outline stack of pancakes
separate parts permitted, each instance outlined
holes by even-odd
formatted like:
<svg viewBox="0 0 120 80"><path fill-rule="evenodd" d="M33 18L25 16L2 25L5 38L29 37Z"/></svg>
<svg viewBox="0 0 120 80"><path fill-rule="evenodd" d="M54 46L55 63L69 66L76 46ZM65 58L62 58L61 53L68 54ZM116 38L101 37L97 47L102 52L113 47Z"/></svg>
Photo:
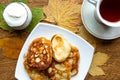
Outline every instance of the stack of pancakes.
<svg viewBox="0 0 120 80"><path fill-rule="evenodd" d="M52 40L49 40L44 37L36 38L38 39L33 40L29 47L27 54L26 53L24 64L25 68L29 75L32 80L70 80L71 77L76 75L78 72L79 59L80 57L78 49L74 46L68 42L64 36L59 34L55 34L51 39Z"/></svg>

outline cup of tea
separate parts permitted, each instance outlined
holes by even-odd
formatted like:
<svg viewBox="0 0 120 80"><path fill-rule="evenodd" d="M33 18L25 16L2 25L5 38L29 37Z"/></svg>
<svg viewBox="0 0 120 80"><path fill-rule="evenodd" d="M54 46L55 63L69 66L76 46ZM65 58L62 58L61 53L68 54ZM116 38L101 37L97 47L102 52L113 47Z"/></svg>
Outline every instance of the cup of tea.
<svg viewBox="0 0 120 80"><path fill-rule="evenodd" d="M109 26L110 27L120 27L120 0L88 0L88 2L89 2L95 6L95 10L94 15L96 20L104 24L105 25Z"/></svg>

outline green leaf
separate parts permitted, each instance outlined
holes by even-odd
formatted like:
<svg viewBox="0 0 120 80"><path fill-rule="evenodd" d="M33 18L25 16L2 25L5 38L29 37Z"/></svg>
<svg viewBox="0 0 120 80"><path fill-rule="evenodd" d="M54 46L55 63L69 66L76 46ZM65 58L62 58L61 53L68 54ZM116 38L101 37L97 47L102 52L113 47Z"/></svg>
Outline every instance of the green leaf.
<svg viewBox="0 0 120 80"><path fill-rule="evenodd" d="M26 4L28 4L28 0L11 0L11 2L22 2Z"/></svg>
<svg viewBox="0 0 120 80"><path fill-rule="evenodd" d="M2 14L6 6L6 4L0 4L0 19L2 19Z"/></svg>
<svg viewBox="0 0 120 80"><path fill-rule="evenodd" d="M0 19L3 19L3 16L2 15L4 10L6 6L6 4L0 4Z"/></svg>
<svg viewBox="0 0 120 80"><path fill-rule="evenodd" d="M32 20L30 24L25 30L27 32L31 32L36 25L42 20L44 19L44 16L42 8L33 8L31 9L32 13Z"/></svg>
<svg viewBox="0 0 120 80"><path fill-rule="evenodd" d="M0 28L3 28L1 29L6 30L10 32L13 32L14 30L8 26L4 20L0 20Z"/></svg>
<svg viewBox="0 0 120 80"><path fill-rule="evenodd" d="M0 28L4 29L2 30L8 30L6 31L12 32L13 30L13 29L9 27L6 23L3 18L3 14L2 16L4 10L6 6L6 4L0 4Z"/></svg>

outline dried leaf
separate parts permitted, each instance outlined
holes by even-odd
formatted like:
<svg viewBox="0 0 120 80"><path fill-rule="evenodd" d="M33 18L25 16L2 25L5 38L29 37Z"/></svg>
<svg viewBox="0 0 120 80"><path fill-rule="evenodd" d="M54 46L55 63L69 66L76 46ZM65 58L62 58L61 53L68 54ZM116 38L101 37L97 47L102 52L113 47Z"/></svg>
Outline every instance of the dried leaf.
<svg viewBox="0 0 120 80"><path fill-rule="evenodd" d="M19 55L21 49L23 45L24 41L23 39L16 37L12 37L14 38L6 38L0 39L0 49L4 50L3 51L2 55L3 53L3 57L4 56L11 59L17 59Z"/></svg>
<svg viewBox="0 0 120 80"><path fill-rule="evenodd" d="M91 66L89 70L89 74L93 76L96 76L105 75L105 72L103 70L100 66L104 65L107 61L109 58L109 56L107 54L99 52L95 53L95 54L93 58L93 60Z"/></svg>
<svg viewBox="0 0 120 80"><path fill-rule="evenodd" d="M52 23L55 23L60 26L70 30L74 32L75 32L79 29L76 27L82 23L80 16L81 4L76 4L72 2L69 0L49 0L48 6L47 6L43 8L44 10L45 16L46 14L46 18L45 20Z"/></svg>
<svg viewBox="0 0 120 80"><path fill-rule="evenodd" d="M94 56L92 64L94 64L98 66L100 66L105 64L109 58L109 56L105 53L97 52Z"/></svg>
<svg viewBox="0 0 120 80"><path fill-rule="evenodd" d="M89 74L93 75L91 76L96 76L105 75L104 71L102 70L103 69L95 65L91 65L90 69L89 70Z"/></svg>
<svg viewBox="0 0 120 80"><path fill-rule="evenodd" d="M78 4L82 4L83 0L69 0L72 2Z"/></svg>

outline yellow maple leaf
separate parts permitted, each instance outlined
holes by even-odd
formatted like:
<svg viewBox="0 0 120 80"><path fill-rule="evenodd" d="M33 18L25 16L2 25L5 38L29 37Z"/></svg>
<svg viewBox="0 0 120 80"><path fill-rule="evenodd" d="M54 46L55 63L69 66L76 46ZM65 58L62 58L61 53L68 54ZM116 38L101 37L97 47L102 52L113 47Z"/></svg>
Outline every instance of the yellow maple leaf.
<svg viewBox="0 0 120 80"><path fill-rule="evenodd" d="M98 52L96 53L95 54L93 58L91 66L89 70L89 74L91 74L93 76L105 75L105 73L101 67L100 66L104 65L107 61L109 58L109 56L105 53Z"/></svg>
<svg viewBox="0 0 120 80"><path fill-rule="evenodd" d="M21 49L25 40L22 39L17 37L13 37L11 38L4 38L0 39L0 50L1 48L3 52L2 55L8 58L13 59L17 59L19 55Z"/></svg>
<svg viewBox="0 0 120 80"><path fill-rule="evenodd" d="M109 56L105 53L98 52L94 55L93 62L92 63L98 66L100 66L106 63L109 58Z"/></svg>
<svg viewBox="0 0 120 80"><path fill-rule="evenodd" d="M79 4L82 4L83 0L70 0L71 2Z"/></svg>
<svg viewBox="0 0 120 80"><path fill-rule="evenodd" d="M102 68L99 67L95 65L91 65L91 68L89 69L89 73L93 76L105 75L105 73Z"/></svg>
<svg viewBox="0 0 120 80"><path fill-rule="evenodd" d="M82 22L81 19L80 15L81 17L80 13L81 9L81 4L77 4L72 2L73 1L67 0L49 0L48 4L49 5L43 8L43 9L46 16L45 20L49 22L53 23L65 28L70 30L74 32L75 32L79 29L77 28L80 24L81 25Z"/></svg>

